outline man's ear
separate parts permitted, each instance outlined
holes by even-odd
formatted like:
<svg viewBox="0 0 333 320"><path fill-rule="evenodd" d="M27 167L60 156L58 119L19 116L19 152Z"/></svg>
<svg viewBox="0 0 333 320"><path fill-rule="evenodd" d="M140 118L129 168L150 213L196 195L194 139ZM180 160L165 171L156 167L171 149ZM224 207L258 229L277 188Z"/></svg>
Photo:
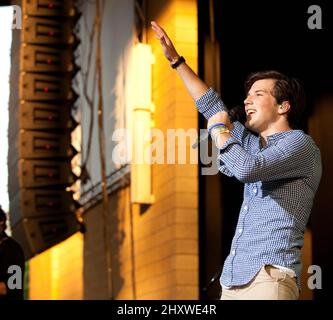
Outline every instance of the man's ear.
<svg viewBox="0 0 333 320"><path fill-rule="evenodd" d="M290 109L290 105L289 101L284 101L279 105L278 112L279 114L283 114L288 113Z"/></svg>

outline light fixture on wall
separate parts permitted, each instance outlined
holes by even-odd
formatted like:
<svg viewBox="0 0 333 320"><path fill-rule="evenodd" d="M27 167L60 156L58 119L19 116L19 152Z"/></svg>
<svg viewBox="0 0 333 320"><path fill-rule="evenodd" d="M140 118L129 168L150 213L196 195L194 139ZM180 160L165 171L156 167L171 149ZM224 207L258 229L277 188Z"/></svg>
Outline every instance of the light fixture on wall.
<svg viewBox="0 0 333 320"><path fill-rule="evenodd" d="M152 65L154 62L154 57L152 53L151 46L147 44L139 43L134 46L131 70L130 88L129 103L131 115L132 139L132 152L131 175L131 203L148 204L153 203L154 199L152 191L152 175L151 154L150 150L151 146L152 115L154 107L152 101Z"/></svg>

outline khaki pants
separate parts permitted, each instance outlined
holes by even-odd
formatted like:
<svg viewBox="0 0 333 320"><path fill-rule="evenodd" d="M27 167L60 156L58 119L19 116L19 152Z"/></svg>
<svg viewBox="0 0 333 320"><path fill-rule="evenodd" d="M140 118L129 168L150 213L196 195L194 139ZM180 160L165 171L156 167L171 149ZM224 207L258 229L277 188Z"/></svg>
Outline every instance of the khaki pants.
<svg viewBox="0 0 333 320"><path fill-rule="evenodd" d="M269 265L267 265L262 267L258 273L249 284L242 286L234 287L230 289L222 289L221 300L298 300L299 296L299 290L296 284L296 278L291 277L285 272L279 269Z"/></svg>

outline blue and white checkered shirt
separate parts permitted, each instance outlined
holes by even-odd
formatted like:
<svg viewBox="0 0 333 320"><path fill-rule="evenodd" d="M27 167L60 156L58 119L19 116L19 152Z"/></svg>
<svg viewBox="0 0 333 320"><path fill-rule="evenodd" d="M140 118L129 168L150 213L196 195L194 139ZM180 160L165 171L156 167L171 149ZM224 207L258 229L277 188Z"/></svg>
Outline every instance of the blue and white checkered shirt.
<svg viewBox="0 0 333 320"><path fill-rule="evenodd" d="M219 170L228 176L233 176L245 184L244 189L244 198L240 211L237 226L231 247L230 253L225 261L220 281L221 285L229 287L248 284L264 264L277 265L291 269L296 273L297 283L300 289L301 263L301 249L303 245L305 228L312 208L314 197L320 181L322 172L320 151L310 136L299 130L291 130L274 134L268 137L266 147L261 147L259 137L251 133L240 122L234 122L234 128L231 132L232 137L222 146L218 159ZM205 94L196 101L197 108L207 119L218 112L227 110L218 94L211 87Z"/></svg>

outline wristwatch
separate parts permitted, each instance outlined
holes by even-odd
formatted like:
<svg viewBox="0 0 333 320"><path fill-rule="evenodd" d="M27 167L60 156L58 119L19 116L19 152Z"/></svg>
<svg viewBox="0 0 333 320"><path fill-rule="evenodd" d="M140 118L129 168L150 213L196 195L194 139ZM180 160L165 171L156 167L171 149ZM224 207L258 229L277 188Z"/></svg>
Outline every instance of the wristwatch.
<svg viewBox="0 0 333 320"><path fill-rule="evenodd" d="M171 64L171 66L174 70L175 69L181 64L185 62L185 58L182 56L180 56L177 60L177 61Z"/></svg>

